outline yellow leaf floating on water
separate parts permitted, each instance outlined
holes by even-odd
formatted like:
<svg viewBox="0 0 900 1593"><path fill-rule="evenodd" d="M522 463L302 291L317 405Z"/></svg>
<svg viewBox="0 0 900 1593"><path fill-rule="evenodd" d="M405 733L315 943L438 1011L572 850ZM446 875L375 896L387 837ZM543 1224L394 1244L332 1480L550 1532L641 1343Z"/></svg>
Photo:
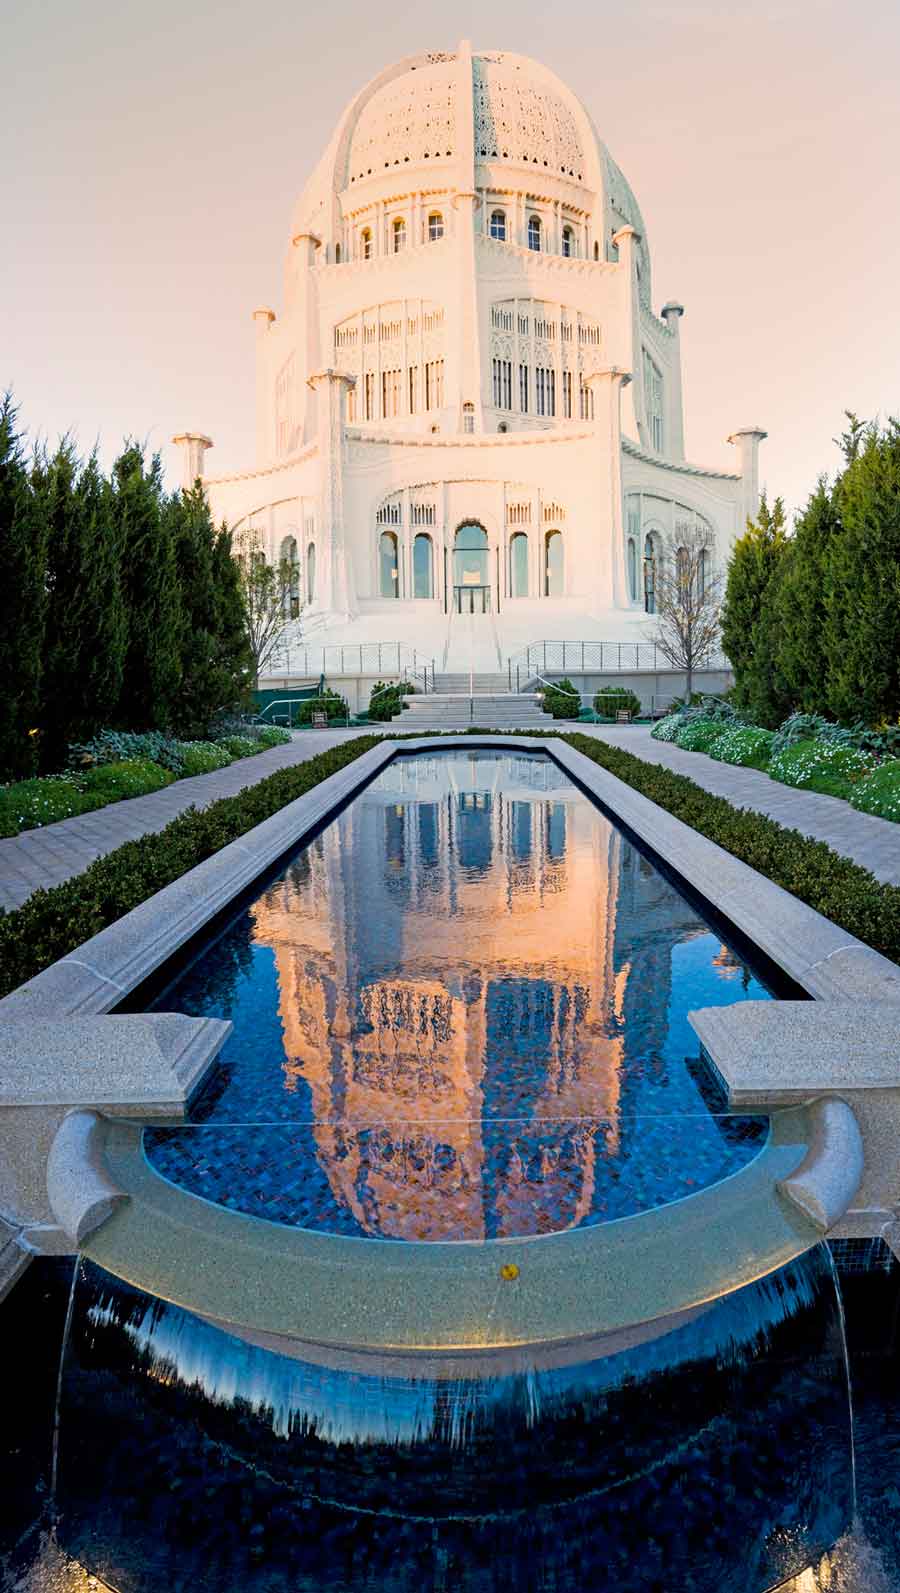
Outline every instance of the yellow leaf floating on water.
<svg viewBox="0 0 900 1593"><path fill-rule="evenodd" d="M502 1266L500 1270L501 1278L505 1281L511 1281L519 1278L519 1267L514 1263L507 1263Z"/></svg>

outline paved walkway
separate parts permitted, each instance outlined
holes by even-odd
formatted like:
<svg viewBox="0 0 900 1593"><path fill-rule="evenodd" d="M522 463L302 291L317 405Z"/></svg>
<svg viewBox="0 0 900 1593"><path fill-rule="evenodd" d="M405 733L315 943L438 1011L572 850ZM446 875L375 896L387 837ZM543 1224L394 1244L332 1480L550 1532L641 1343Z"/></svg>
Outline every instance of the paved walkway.
<svg viewBox="0 0 900 1593"><path fill-rule="evenodd" d="M231 796L280 769L300 763L338 743L366 732L355 730L297 732L291 743L236 761L222 770L181 780L157 792L119 802L12 837L0 838L0 906L10 910L20 905L35 889L52 887L83 871L90 863L128 841L163 829L171 820L191 806L204 807L222 797Z"/></svg>
<svg viewBox="0 0 900 1593"><path fill-rule="evenodd" d="M686 776L711 793L725 798L737 807L751 808L787 827L827 843L835 851L849 857L883 881L900 885L900 825L856 810L843 800L779 784L760 771L721 763L701 753L685 751L670 743L655 741L646 727L578 726L580 732L593 735L648 762L658 764Z"/></svg>
<svg viewBox="0 0 900 1593"><path fill-rule="evenodd" d="M37 887L49 888L83 871L91 862L129 840L160 829L191 805L202 807L251 785L278 769L297 764L332 746L367 732L355 729L297 732L290 745L274 748L216 772L179 781L161 791L125 801L10 838L0 838L0 905L9 909L19 906ZM857 812L839 799L782 786L759 771L719 763L702 754L686 752L671 744L654 741L645 727L579 726L580 732L600 738L641 758L687 775L700 786L740 807L751 808L805 834L824 841L886 882L900 884L900 825Z"/></svg>

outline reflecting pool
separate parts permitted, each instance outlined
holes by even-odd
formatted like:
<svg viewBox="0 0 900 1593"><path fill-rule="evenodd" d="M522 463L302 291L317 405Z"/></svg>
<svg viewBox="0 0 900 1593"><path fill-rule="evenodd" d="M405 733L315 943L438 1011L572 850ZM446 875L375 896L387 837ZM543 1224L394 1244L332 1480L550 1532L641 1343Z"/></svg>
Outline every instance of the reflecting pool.
<svg viewBox="0 0 900 1593"><path fill-rule="evenodd" d="M227 1017L235 1024L212 1085L194 1108L191 1127L148 1132L146 1148L156 1170L200 1196L257 1217L347 1235L401 1240L472 1239L540 1234L619 1218L690 1195L745 1166L765 1142L765 1120L725 1114L705 1079L687 1014L692 1008L768 997L759 973L713 931L703 916L547 756L471 749L398 757L156 998L156 1008Z"/></svg>

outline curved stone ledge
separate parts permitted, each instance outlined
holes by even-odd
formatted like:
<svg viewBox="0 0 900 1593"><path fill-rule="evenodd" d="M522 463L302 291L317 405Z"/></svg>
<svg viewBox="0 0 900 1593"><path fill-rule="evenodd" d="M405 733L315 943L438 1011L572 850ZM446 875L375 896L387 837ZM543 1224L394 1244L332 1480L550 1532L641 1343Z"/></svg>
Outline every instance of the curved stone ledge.
<svg viewBox="0 0 900 1593"><path fill-rule="evenodd" d="M823 1097L811 1103L808 1112L812 1135L803 1163L787 1178L779 1181L776 1187L799 1207L825 1235L846 1212L861 1183L864 1163L862 1135L852 1108L839 1097Z"/></svg>
<svg viewBox="0 0 900 1593"><path fill-rule="evenodd" d="M776 1186L795 1172L811 1147L813 1131L803 1108L774 1113L769 1140L754 1160L732 1177L679 1201L620 1220L541 1236L468 1242L401 1242L346 1237L279 1225L214 1205L163 1179L144 1157L139 1126L114 1119L103 1122L103 1155L108 1182L132 1197L84 1242L84 1254L117 1277L258 1342L263 1335L302 1341L331 1357L335 1351L426 1360L507 1356L523 1345L556 1356L564 1346L634 1330L639 1323L662 1323L765 1276L820 1242L821 1230L796 1203L781 1198Z"/></svg>
<svg viewBox="0 0 900 1593"><path fill-rule="evenodd" d="M47 1165L47 1189L51 1210L62 1228L79 1246L104 1223L129 1196L114 1183L108 1172L104 1158L104 1136L103 1121L97 1113L87 1110L76 1110L67 1114L58 1128L50 1149Z"/></svg>

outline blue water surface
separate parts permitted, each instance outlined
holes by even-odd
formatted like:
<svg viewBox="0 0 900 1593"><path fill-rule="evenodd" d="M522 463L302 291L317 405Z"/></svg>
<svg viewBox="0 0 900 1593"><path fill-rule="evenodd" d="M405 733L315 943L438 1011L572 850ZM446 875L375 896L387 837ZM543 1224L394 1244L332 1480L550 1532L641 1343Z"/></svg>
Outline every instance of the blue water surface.
<svg viewBox="0 0 900 1593"><path fill-rule="evenodd" d="M147 1132L147 1152L158 1172L211 1201L261 1218L347 1235L402 1240L467 1239L544 1233L623 1217L693 1194L745 1166L765 1141L765 1119L729 1116L709 1089L687 1013L698 1007L772 998L758 974L547 756L471 749L396 758L156 1000L156 1009L228 1017L234 1025L215 1076L193 1111L190 1127Z"/></svg>

